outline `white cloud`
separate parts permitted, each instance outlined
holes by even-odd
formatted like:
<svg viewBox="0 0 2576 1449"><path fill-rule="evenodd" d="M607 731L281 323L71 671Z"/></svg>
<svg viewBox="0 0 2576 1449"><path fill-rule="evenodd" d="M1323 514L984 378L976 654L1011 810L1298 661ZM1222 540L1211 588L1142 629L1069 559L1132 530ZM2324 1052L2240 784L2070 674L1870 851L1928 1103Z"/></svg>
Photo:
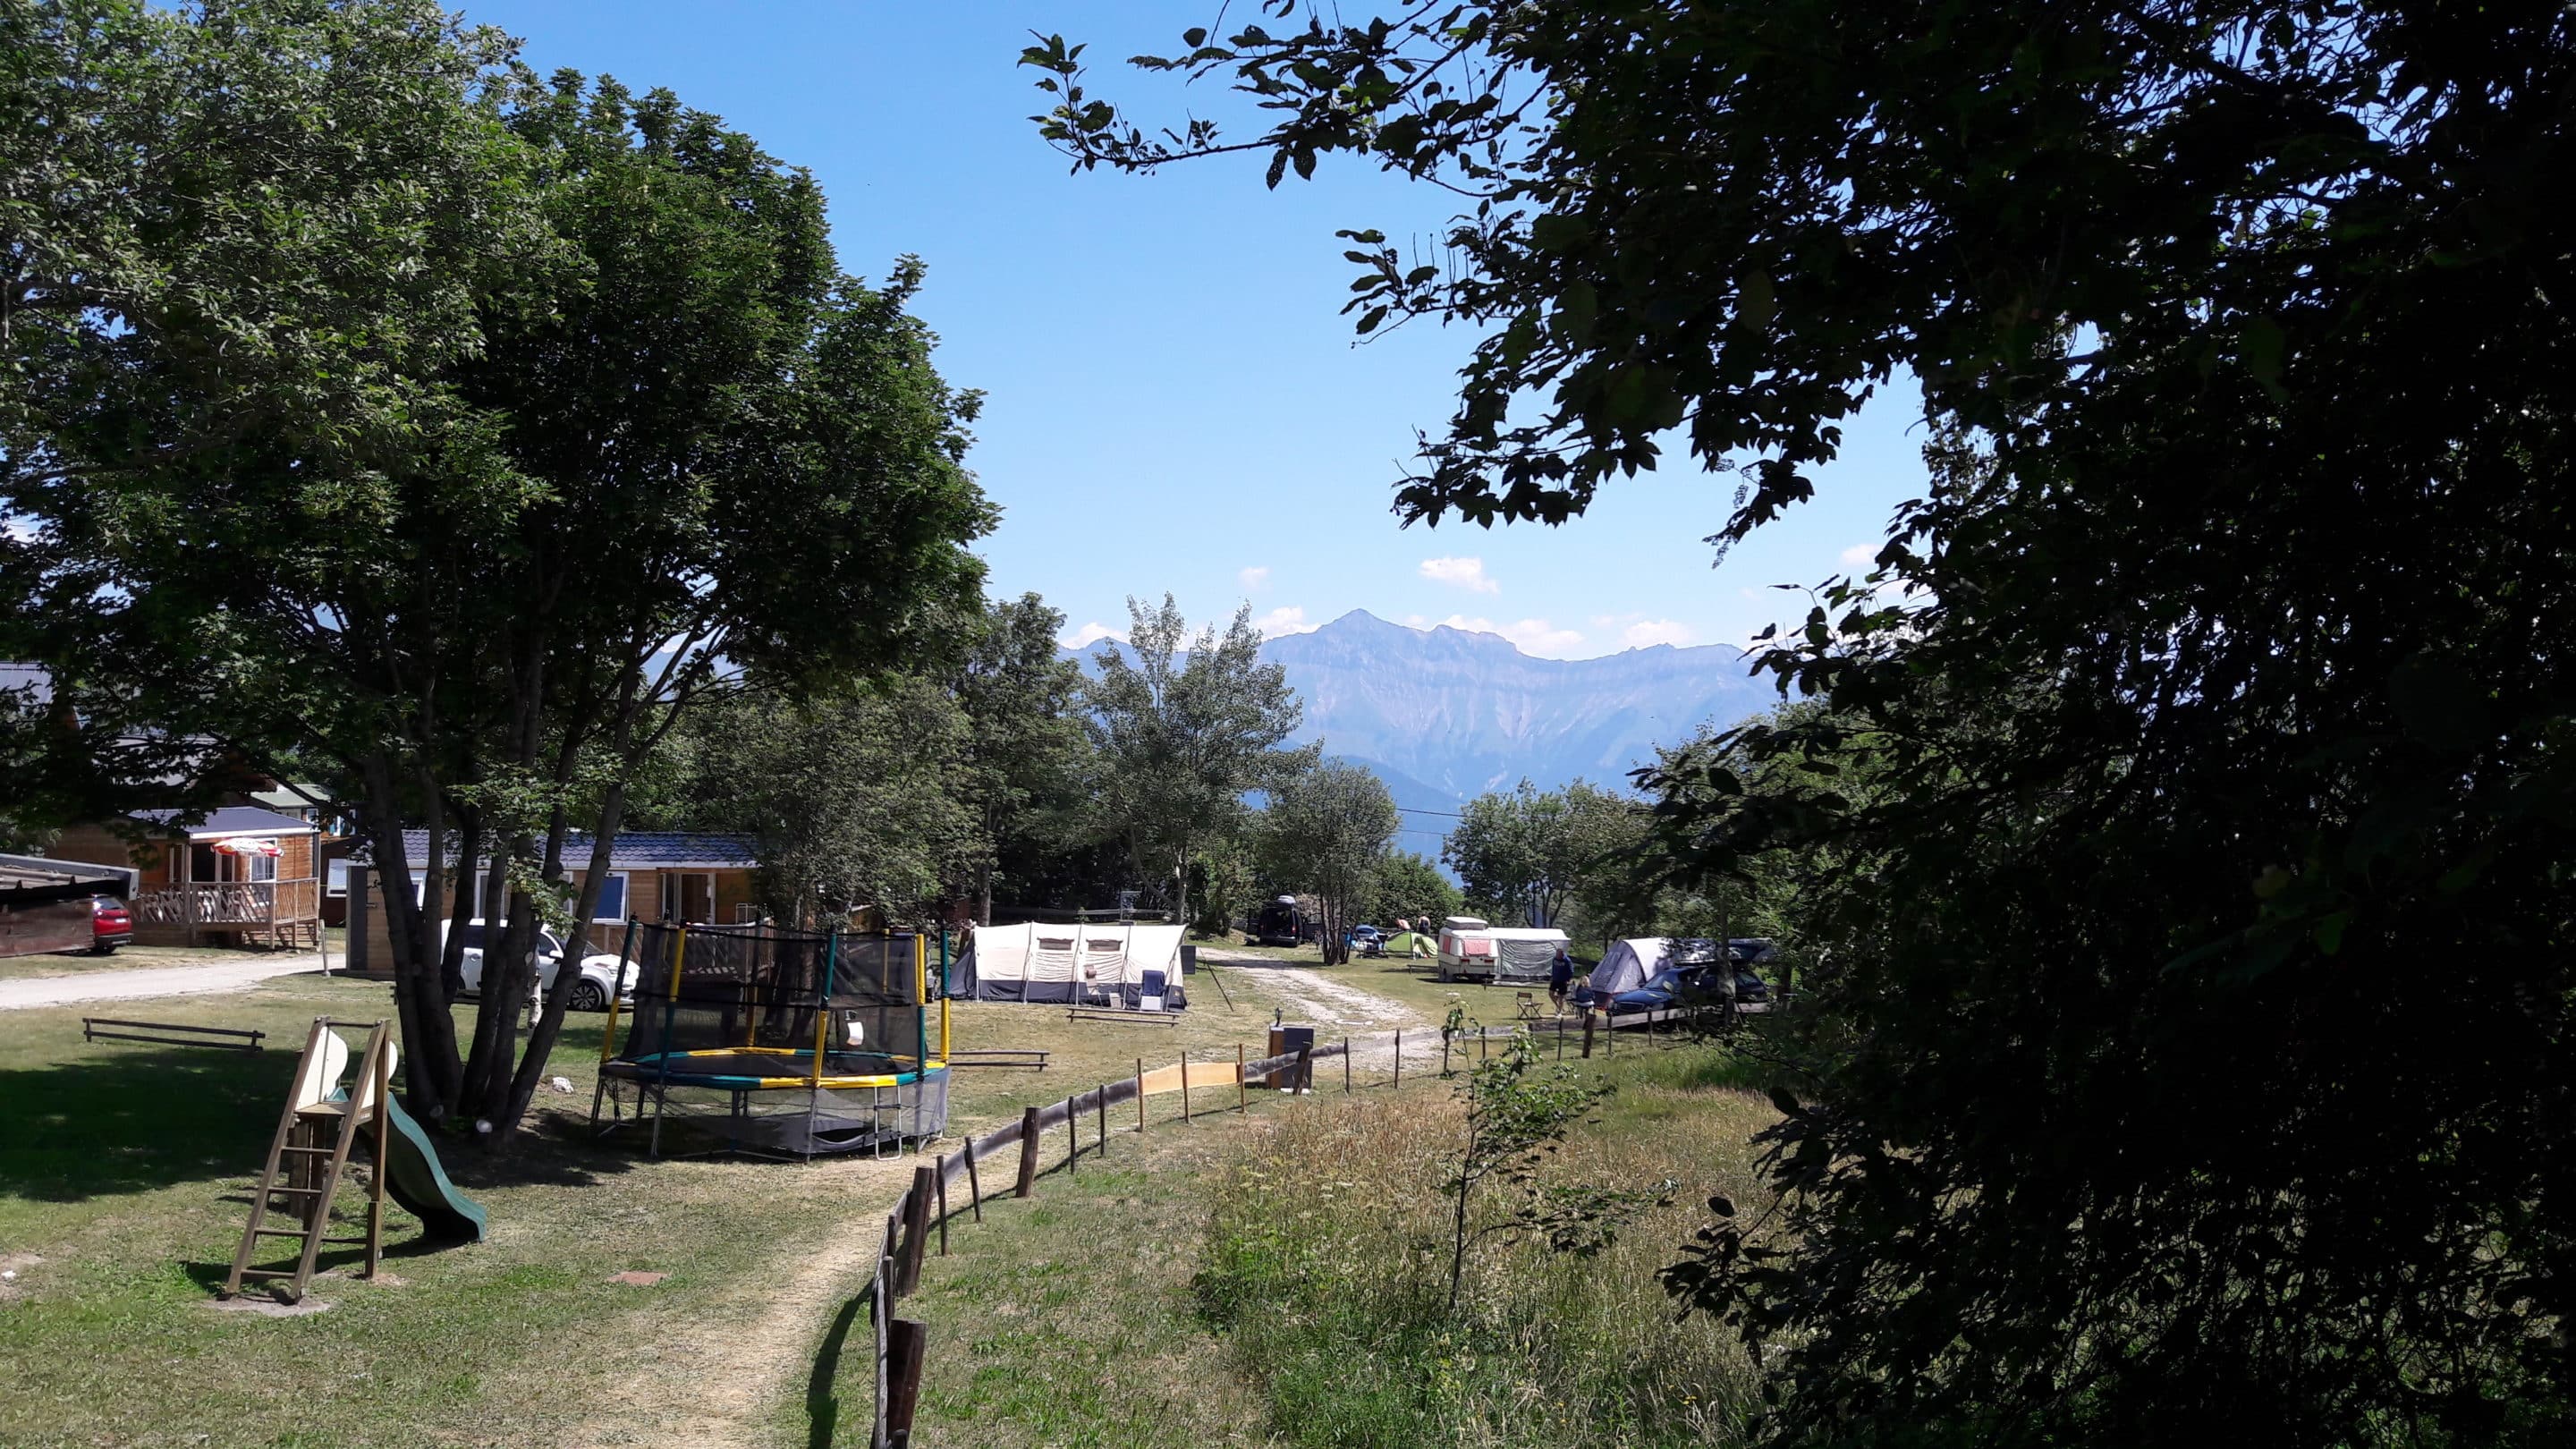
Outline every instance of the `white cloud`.
<svg viewBox="0 0 2576 1449"><path fill-rule="evenodd" d="M1652 619L1630 624L1623 632L1622 637L1630 648L1640 648L1660 644L1687 646L1697 641L1696 631L1686 624L1671 619Z"/></svg>
<svg viewBox="0 0 2576 1449"><path fill-rule="evenodd" d="M1125 636L1123 632L1094 621L1085 624L1073 634L1059 639L1060 646L1070 650L1082 650L1104 639L1125 643Z"/></svg>
<svg viewBox="0 0 2576 1449"><path fill-rule="evenodd" d="M1238 576L1241 585L1247 592L1258 592L1267 586L1271 572L1270 566L1253 566L1240 569Z"/></svg>
<svg viewBox="0 0 2576 1449"><path fill-rule="evenodd" d="M1269 611L1253 622L1265 638L1312 632L1321 626L1309 622L1302 607L1284 606Z"/></svg>
<svg viewBox="0 0 2576 1449"><path fill-rule="evenodd" d="M1872 568L1883 544L1874 542L1857 544L1843 550L1840 555L1841 562L1848 568L1864 570Z"/></svg>
<svg viewBox="0 0 2576 1449"><path fill-rule="evenodd" d="M1569 652L1583 642L1584 637L1579 631L1556 627L1546 620L1533 618L1507 622L1455 614L1436 620L1420 615L1409 615L1401 622L1418 629L1445 627L1503 637L1527 653L1547 657L1570 657Z"/></svg>
<svg viewBox="0 0 2576 1449"><path fill-rule="evenodd" d="M1482 593L1499 593L1499 583L1485 574L1482 559L1474 556L1427 558L1419 566L1419 574L1426 579Z"/></svg>

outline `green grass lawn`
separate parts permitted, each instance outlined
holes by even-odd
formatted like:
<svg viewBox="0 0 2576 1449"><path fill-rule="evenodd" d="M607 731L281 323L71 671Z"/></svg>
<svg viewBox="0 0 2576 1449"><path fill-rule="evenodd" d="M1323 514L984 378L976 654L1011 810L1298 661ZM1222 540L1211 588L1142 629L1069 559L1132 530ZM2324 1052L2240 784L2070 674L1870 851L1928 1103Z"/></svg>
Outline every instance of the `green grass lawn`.
<svg viewBox="0 0 2576 1449"><path fill-rule="evenodd" d="M591 1141L585 1129L603 1018L575 1015L550 1070L573 1081L572 1095L543 1094L533 1131L507 1156L455 1145L444 1154L449 1173L491 1212L493 1237L481 1245L422 1252L415 1221L390 1207L385 1279L371 1284L344 1275L357 1250L328 1250L311 1298L330 1307L309 1317L267 1318L213 1308L305 1029L316 1014L363 1021L390 1014L384 984L296 974L233 994L118 1003L113 1015L263 1029L273 1049L257 1055L80 1040L81 1007L0 1012L0 1258L18 1277L0 1286L0 1445L102 1446L807 1444L811 1369L859 1282L884 1214L918 1159L792 1163L649 1160L628 1140ZM957 1045L1044 1046L1058 1053L1050 1072L961 1070L952 1085L952 1134L987 1129L1034 1105L1187 1053L1200 1060L1257 1054L1286 982L1247 971L1227 973L1236 1010L1202 987L1176 1027L1068 1021L1060 1008L958 1003L953 1024ZM651 1287L611 1282L626 1269L669 1274Z"/></svg>

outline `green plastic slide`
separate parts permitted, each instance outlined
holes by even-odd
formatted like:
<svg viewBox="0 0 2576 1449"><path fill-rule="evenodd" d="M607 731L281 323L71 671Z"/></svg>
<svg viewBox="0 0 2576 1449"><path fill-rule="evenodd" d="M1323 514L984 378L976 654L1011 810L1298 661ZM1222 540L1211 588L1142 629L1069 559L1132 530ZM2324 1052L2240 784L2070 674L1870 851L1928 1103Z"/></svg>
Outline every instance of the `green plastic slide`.
<svg viewBox="0 0 2576 1449"><path fill-rule="evenodd" d="M432 1141L421 1126L394 1100L387 1098L392 1132L385 1167L387 1191L400 1205L421 1219L433 1239L478 1242L484 1239L489 1224L486 1209L458 1191L445 1174Z"/></svg>

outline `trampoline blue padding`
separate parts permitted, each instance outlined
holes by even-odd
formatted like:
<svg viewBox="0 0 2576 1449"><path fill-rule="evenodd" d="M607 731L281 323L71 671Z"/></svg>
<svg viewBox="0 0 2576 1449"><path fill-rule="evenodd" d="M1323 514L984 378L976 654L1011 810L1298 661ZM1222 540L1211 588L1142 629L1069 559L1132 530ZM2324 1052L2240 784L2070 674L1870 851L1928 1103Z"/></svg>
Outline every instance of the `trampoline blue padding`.
<svg viewBox="0 0 2576 1449"><path fill-rule="evenodd" d="M604 1063L604 1074L628 1079L734 1091L750 1091L818 1087L830 1089L901 1086L917 1083L926 1075L945 1076L944 1062L921 1063L883 1053L856 1050L824 1052L819 1080L814 1069L814 1051L778 1048L741 1047L724 1049L654 1053Z"/></svg>

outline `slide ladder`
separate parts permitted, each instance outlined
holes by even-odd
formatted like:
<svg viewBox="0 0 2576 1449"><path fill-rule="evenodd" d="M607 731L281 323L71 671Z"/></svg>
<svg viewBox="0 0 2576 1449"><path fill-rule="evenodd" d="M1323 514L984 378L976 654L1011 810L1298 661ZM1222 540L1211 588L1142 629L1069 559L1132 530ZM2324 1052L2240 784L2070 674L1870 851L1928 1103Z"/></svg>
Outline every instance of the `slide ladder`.
<svg viewBox="0 0 2576 1449"><path fill-rule="evenodd" d="M294 1087L279 1121L252 1202L247 1226L222 1290L226 1298L240 1294L245 1279L286 1280L285 1298L294 1303L304 1295L323 1244L364 1244L366 1277L376 1274L381 1247L389 1135L392 1125L390 1087L396 1049L386 1022L371 1022L353 1086L345 1094L336 1090L350 1053L328 1018L316 1018L298 1063ZM328 1237L331 1207L354 1145L372 1127L371 1159L374 1163L363 1235ZM251 1268L264 1239L292 1239L300 1246L294 1268Z"/></svg>

